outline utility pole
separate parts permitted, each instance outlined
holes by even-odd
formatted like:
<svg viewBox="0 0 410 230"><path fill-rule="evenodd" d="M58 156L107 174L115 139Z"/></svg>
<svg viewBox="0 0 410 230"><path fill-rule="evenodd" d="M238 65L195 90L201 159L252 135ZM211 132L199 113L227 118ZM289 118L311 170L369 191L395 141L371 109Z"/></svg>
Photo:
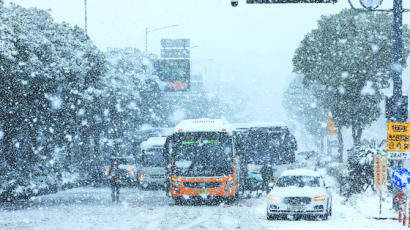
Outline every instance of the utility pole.
<svg viewBox="0 0 410 230"><path fill-rule="evenodd" d="M88 34L87 31L87 0L84 0L84 12L85 16L84 14L85 18L85 33Z"/></svg>

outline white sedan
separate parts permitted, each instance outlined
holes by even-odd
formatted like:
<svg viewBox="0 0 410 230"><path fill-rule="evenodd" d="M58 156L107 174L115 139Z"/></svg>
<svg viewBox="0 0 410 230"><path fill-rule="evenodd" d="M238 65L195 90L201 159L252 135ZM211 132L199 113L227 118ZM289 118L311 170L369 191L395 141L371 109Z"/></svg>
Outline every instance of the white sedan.
<svg viewBox="0 0 410 230"><path fill-rule="evenodd" d="M288 170L283 172L274 186L272 190L268 195L267 208L267 219L274 219L280 217L287 217L289 214L295 217L300 216L312 216L319 217L324 220L327 220L332 213L332 197L321 176L318 172L306 169L295 169L293 170Z"/></svg>

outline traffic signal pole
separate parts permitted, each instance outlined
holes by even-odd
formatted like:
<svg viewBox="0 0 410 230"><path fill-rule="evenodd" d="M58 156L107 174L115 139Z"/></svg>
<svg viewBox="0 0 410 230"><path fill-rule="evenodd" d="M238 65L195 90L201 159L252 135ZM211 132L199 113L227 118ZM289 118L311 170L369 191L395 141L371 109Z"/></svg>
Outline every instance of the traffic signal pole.
<svg viewBox="0 0 410 230"><path fill-rule="evenodd" d="M403 47L402 30L403 25L402 20L403 7L402 6L402 0L394 0L393 11L393 42L394 40L393 49L393 101L394 107L393 112L394 114L393 119L389 119L394 122L405 122L407 119L407 114L403 114L401 108L403 103L402 98L402 60L403 56L402 51ZM402 108L407 109L408 108Z"/></svg>
<svg viewBox="0 0 410 230"><path fill-rule="evenodd" d="M407 107L408 103L408 97L402 95L402 72L403 68L402 64L403 58L403 46L402 29L403 25L402 20L402 14L409 11L403 9L402 0L393 0L393 10L378 10L371 8L365 7L365 9L357 9L352 5L351 0L348 0L351 7L357 11L363 12L370 11L388 11L393 12L393 58L392 62L393 82L393 97L386 97L386 117L389 122L406 122L408 115L408 111ZM400 160L391 161L394 169L402 167L404 161ZM393 197L392 205L395 210L398 210L400 205ZM393 185L393 195L397 193L398 189Z"/></svg>

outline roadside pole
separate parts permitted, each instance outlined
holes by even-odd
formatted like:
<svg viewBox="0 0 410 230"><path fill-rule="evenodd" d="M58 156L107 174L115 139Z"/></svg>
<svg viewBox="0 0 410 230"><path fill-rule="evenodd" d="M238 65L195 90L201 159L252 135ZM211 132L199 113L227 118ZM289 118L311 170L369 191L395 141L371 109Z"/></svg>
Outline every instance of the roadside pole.
<svg viewBox="0 0 410 230"><path fill-rule="evenodd" d="M379 217L381 216L382 212L382 190L386 188L387 174L388 160L387 156L378 155L374 157L374 189L379 192Z"/></svg>

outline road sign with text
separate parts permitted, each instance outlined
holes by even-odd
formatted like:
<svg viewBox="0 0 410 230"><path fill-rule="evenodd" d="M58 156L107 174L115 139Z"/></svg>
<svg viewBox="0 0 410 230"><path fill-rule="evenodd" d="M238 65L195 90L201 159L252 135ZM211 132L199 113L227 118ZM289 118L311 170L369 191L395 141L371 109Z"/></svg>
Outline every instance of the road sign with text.
<svg viewBox="0 0 410 230"><path fill-rule="evenodd" d="M387 147L388 155L389 159L410 159L410 151L409 147L410 137L410 123L398 122L388 122L387 137Z"/></svg>
<svg viewBox="0 0 410 230"><path fill-rule="evenodd" d="M379 156L379 155L374 157L374 186L375 190L379 190L384 186L386 186L387 177L387 173L388 161L387 156Z"/></svg>
<svg viewBox="0 0 410 230"><path fill-rule="evenodd" d="M167 83L166 91L181 91L189 89L190 77L190 59L159 59L153 64L156 70L156 74L160 80Z"/></svg>

